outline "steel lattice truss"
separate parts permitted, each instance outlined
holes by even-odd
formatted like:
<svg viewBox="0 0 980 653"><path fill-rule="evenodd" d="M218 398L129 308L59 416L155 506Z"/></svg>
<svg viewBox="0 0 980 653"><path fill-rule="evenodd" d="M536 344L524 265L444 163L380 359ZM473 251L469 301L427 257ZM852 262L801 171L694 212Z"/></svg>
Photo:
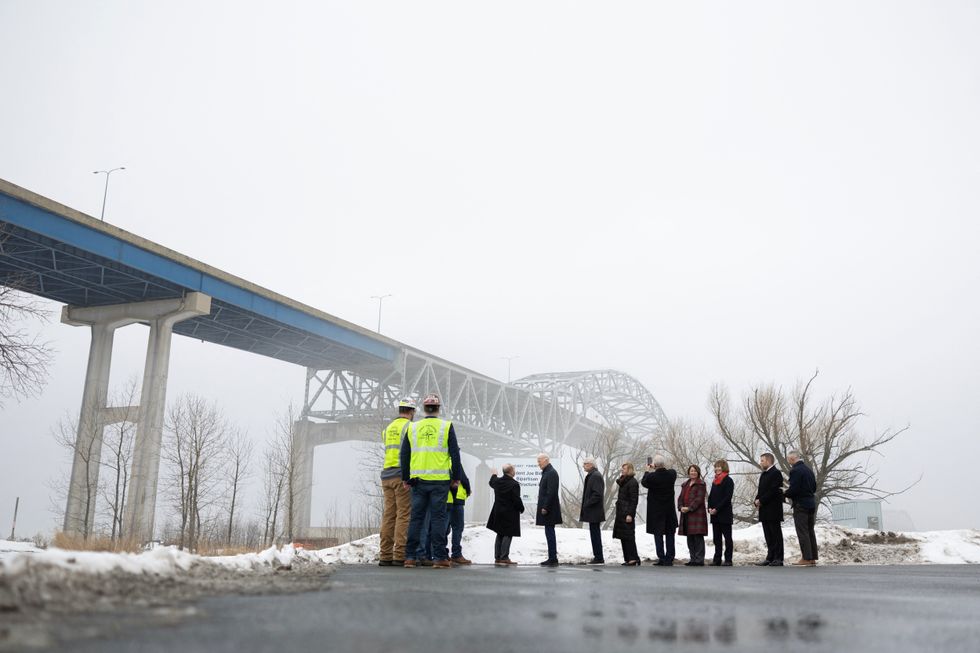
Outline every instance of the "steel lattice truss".
<svg viewBox="0 0 980 653"><path fill-rule="evenodd" d="M443 414L455 423L463 450L484 459L500 455L532 455L539 451L555 452L563 446L582 448L603 427L621 428L631 437L648 436L666 420L661 408L648 390L633 377L612 370L531 376L509 385L414 350L406 349L401 352L392 369L380 378L375 368L363 373L350 370L308 368L303 417L307 419L363 424L363 439L375 440L378 422L391 416L398 401L404 397L420 398L433 391L443 399Z"/></svg>

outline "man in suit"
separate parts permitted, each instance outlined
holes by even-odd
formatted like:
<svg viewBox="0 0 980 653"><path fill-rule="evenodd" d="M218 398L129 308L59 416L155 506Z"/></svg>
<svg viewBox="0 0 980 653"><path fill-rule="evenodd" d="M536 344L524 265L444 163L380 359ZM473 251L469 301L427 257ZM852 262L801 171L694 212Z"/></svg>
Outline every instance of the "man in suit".
<svg viewBox="0 0 980 653"><path fill-rule="evenodd" d="M542 471L540 480L535 524L544 526L548 550L548 556L546 560L541 562L541 566L550 567L558 566L557 550L555 526L562 523L561 511L559 499L559 477L558 473L551 464L549 456L544 453L540 453L537 458L537 464Z"/></svg>
<svg viewBox="0 0 980 653"><path fill-rule="evenodd" d="M817 564L818 555L815 531L815 520L817 509L815 476L810 468L806 466L800 454L794 451L787 454L787 461L791 466L789 474L789 485L783 496L792 500L794 522L801 550L801 559L792 565L798 566L813 566Z"/></svg>
<svg viewBox="0 0 980 653"><path fill-rule="evenodd" d="M591 542L593 551L593 559L587 564L604 565L604 557L601 540L601 523L605 521L604 502L605 497L604 492L605 488L604 479L595 466L595 459L588 456L583 462L583 468L586 472L580 516L580 521L589 524Z"/></svg>
<svg viewBox="0 0 980 653"><path fill-rule="evenodd" d="M667 469L664 456L658 454L653 457L651 463L647 465L641 484L648 489L646 531L654 536L658 561L653 565L660 566L673 566L675 554L675 534L678 524L675 506L675 487L677 472L673 469Z"/></svg>
<svg viewBox="0 0 980 653"><path fill-rule="evenodd" d="M754 503L759 513L759 520L762 524L767 550L766 560L756 563L757 566L783 566L783 539L781 527L783 518L783 475L775 465L774 455L770 453L763 453L760 459L760 465L764 471L760 475L757 494Z"/></svg>

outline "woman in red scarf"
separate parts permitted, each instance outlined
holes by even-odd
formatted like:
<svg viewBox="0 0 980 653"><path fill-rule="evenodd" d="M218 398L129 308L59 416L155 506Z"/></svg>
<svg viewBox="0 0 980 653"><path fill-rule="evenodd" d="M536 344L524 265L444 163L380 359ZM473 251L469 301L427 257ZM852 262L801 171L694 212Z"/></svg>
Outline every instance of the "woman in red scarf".
<svg viewBox="0 0 980 653"><path fill-rule="evenodd" d="M701 477L701 469L696 465L690 465L687 471L689 479L682 485L677 504L681 514L679 522L678 535L687 535L687 541L690 554L690 561L685 566L704 566L704 559L705 549L704 538L708 531L705 505L706 487Z"/></svg>
<svg viewBox="0 0 980 653"><path fill-rule="evenodd" d="M715 548L712 566L732 566L733 543L732 538L733 519L732 500L734 492L734 483L729 474L729 465L725 459L714 462L714 477L708 499L708 510L712 527L713 539ZM722 562L722 539L725 543L724 562Z"/></svg>

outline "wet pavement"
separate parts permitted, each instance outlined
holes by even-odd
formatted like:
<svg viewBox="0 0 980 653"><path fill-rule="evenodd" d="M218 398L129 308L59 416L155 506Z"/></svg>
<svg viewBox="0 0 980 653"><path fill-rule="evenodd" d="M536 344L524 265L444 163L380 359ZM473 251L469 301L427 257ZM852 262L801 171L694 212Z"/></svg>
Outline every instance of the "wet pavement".
<svg viewBox="0 0 980 653"><path fill-rule="evenodd" d="M206 651L210 653L264 651L459 651L593 651L706 650L754 651L777 648L788 651L980 651L980 566L937 566L781 568L641 568L564 566L556 569L475 567L449 570L409 570L360 566L343 567L330 577L323 592L267 597L222 597L203 600L166 625L116 624L116 635L66 643L62 651Z"/></svg>

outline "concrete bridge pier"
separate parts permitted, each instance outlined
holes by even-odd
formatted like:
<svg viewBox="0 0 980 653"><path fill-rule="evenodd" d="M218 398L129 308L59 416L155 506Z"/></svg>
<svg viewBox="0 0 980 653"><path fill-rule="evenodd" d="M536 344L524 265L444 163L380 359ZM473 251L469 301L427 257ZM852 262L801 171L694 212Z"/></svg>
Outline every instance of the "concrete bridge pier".
<svg viewBox="0 0 980 653"><path fill-rule="evenodd" d="M90 326L92 338L64 524L65 532L90 535L94 524L95 495L98 480L103 430L105 425L119 420L118 410L106 406L114 333L117 328L138 322L148 324L150 329L130 478L130 491L124 510L123 533L141 542L152 539L170 348L173 325L183 320L210 313L211 298L201 293L190 293L182 298L92 307L63 307L62 322L75 326Z"/></svg>

